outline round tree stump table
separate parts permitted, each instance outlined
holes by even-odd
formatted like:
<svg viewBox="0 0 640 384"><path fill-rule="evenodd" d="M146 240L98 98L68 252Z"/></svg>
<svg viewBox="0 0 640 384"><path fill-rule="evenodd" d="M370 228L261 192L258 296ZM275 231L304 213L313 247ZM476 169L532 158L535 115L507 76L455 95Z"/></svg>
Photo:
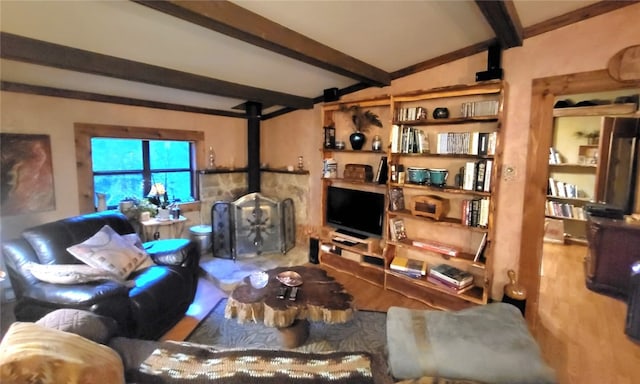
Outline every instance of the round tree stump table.
<svg viewBox="0 0 640 384"><path fill-rule="evenodd" d="M251 321L256 322L262 322L267 326L277 328L281 335L281 340L284 347L293 348L303 344L307 339L309 331L309 321L320 321L330 324L349 322L352 318L355 310L353 303L353 297L345 291L343 286L327 274L325 270L315 267L296 266L292 267L281 267L266 271L269 277L267 285L263 288L258 289L251 286L248 275L244 280L242 284L235 288L228 299L224 314L227 319L236 318L239 323ZM302 279L302 284L297 287L298 291L295 301L289 300L290 286L284 299L277 297L279 289L284 285L276 278L279 274L288 271L298 272Z"/></svg>

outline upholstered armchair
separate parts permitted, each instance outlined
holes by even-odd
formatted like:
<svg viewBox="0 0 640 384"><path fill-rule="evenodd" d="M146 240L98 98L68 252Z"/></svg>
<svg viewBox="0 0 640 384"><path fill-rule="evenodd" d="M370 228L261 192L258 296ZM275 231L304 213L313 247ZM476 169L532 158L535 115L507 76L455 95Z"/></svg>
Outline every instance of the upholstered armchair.
<svg viewBox="0 0 640 384"><path fill-rule="evenodd" d="M125 336L152 339L159 337L181 319L194 298L198 280L199 256L195 243L187 239L159 240L138 245L133 250L133 261L120 265L97 252L87 253L96 260L81 260L68 251L86 251L86 245L101 232L107 229L113 233L106 237L121 245L125 238L137 239L133 228L125 216L115 210L72 217L26 229L20 238L2 243L2 250L11 283L16 295L15 316L18 321L35 321L51 311L62 308L84 309L116 320L121 334ZM106 267L100 269L93 265L89 266L91 261L104 262ZM121 253L112 252L106 254L122 257ZM52 272L56 276L40 276Z"/></svg>

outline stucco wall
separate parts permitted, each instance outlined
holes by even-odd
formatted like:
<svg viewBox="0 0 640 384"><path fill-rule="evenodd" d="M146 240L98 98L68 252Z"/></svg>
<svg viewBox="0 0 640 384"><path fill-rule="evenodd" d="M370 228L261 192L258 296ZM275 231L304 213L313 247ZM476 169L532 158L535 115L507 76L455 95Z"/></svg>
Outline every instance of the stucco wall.
<svg viewBox="0 0 640 384"><path fill-rule="evenodd" d="M196 130L205 132L206 149L211 145L216 153L216 164L229 166L233 157L236 166L246 166L247 148L246 120L239 119L163 110L126 106L6 92L0 92L1 132L49 134L51 138L56 205L56 210L34 214L0 217L0 232L2 240L18 236L23 229L39 224L78 214L79 210L74 137L74 123L78 122L160 128L183 130Z"/></svg>

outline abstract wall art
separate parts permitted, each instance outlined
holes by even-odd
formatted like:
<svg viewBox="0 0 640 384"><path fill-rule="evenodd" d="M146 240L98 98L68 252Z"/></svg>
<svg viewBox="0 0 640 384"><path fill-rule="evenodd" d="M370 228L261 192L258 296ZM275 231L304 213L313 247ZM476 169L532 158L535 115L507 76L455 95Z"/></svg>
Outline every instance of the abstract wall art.
<svg viewBox="0 0 640 384"><path fill-rule="evenodd" d="M28 134L0 133L0 216L10 216L55 210L55 197L50 136L42 134Z"/></svg>

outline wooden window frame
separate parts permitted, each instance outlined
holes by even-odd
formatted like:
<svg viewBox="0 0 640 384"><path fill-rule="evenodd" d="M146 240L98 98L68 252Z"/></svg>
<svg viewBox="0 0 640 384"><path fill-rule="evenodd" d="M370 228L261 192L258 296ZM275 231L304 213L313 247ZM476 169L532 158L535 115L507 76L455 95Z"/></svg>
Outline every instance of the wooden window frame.
<svg viewBox="0 0 640 384"><path fill-rule="evenodd" d="M75 144L78 185L79 213L83 214L95 211L94 196L93 172L91 150L91 138L100 137L130 139L169 140L190 141L194 143L195 151L195 165L197 170L199 164L203 164L205 155L204 132L200 131L153 128L83 123L74 123ZM197 178L194 174L193 189L197 195ZM183 210L190 210L185 206L190 204L183 204ZM197 200L199 196L194 196Z"/></svg>

